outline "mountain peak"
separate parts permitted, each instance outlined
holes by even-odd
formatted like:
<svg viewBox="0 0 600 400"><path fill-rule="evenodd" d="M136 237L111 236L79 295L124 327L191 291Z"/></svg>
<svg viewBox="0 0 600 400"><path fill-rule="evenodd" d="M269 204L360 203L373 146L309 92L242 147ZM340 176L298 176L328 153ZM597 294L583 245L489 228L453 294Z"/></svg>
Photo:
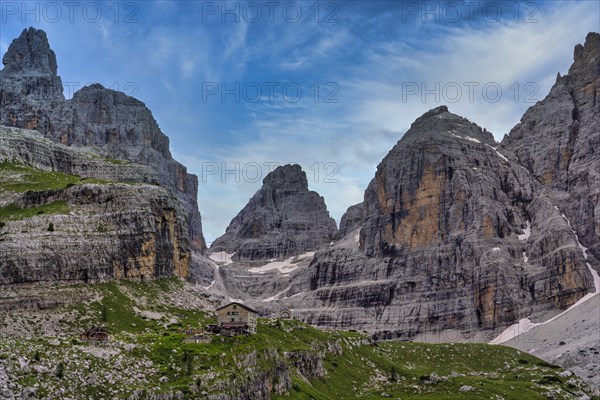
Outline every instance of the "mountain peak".
<svg viewBox="0 0 600 400"><path fill-rule="evenodd" d="M441 105L425 113L423 116L433 116L438 115L445 112L449 112L448 107L445 105Z"/></svg>
<svg viewBox="0 0 600 400"><path fill-rule="evenodd" d="M17 39L13 40L2 60L4 67L2 71L4 75L46 75L57 76L57 65L56 56L54 52L50 47L46 34L43 30L39 30L31 27L29 29L25 29Z"/></svg>
<svg viewBox="0 0 600 400"><path fill-rule="evenodd" d="M288 164L283 166L278 167L267 175L263 180L263 185L276 189L281 189L308 190L308 182L306 174L298 164Z"/></svg>
<svg viewBox="0 0 600 400"><path fill-rule="evenodd" d="M595 32L589 32L586 38L584 45L579 44L575 46L574 53L574 62L579 62L588 58L591 51L597 52L597 50L600 46L600 34Z"/></svg>
<svg viewBox="0 0 600 400"><path fill-rule="evenodd" d="M420 143L425 140L433 140L443 134L450 134L455 137L462 137L466 136L488 144L495 145L495 141L493 135L467 119L449 111L447 106L443 105L428 111L419 117L412 123L410 128L403 137L401 141Z"/></svg>
<svg viewBox="0 0 600 400"><path fill-rule="evenodd" d="M580 78L587 83L595 79L600 71L600 34L595 32L590 32L587 36L584 44L577 44L574 49L573 63L569 70L569 76L573 79Z"/></svg>
<svg viewBox="0 0 600 400"><path fill-rule="evenodd" d="M223 251L235 254L233 261L243 261L262 262L274 259L281 260L325 247L331 242L337 231L336 223L330 216L323 198L316 192L308 190L308 181L305 173L298 164L289 164L276 168L264 178L263 185L240 212L231 222L224 235L216 239L211 246L211 252Z"/></svg>
<svg viewBox="0 0 600 400"><path fill-rule="evenodd" d="M440 120L440 119L447 120L464 120L464 118L450 112L447 106L442 105L426 112L415 120L412 126L423 124L429 124L433 121Z"/></svg>

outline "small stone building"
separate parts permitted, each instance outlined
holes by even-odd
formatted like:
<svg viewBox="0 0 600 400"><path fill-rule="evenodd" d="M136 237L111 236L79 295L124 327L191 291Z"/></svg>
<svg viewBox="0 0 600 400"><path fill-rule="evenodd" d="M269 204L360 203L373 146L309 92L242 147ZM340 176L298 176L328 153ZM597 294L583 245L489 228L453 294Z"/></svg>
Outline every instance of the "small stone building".
<svg viewBox="0 0 600 400"><path fill-rule="evenodd" d="M280 311L279 316L280 319L292 319L293 317L293 315L292 310L288 309L285 309Z"/></svg>
<svg viewBox="0 0 600 400"><path fill-rule="evenodd" d="M80 340L88 342L108 342L110 333L106 328L100 327L93 327L80 335Z"/></svg>
<svg viewBox="0 0 600 400"><path fill-rule="evenodd" d="M222 335L233 336L235 335L248 333L252 334L256 333L256 328L258 313L257 311L243 304L237 302L233 302L222 307L217 310L218 327Z"/></svg>
<svg viewBox="0 0 600 400"><path fill-rule="evenodd" d="M183 341L185 343L191 343L198 344L202 343L206 344L211 343L212 339L212 338L206 335L194 335L184 338Z"/></svg>

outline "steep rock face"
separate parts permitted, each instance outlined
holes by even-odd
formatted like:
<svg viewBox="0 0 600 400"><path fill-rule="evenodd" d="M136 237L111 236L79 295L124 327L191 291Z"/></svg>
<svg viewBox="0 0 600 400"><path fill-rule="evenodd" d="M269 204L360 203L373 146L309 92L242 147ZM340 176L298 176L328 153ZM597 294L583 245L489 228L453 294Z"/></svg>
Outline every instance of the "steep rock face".
<svg viewBox="0 0 600 400"><path fill-rule="evenodd" d="M439 107L418 118L410 129L379 165L376 175L365 193L359 241L350 234L330 248L316 253L310 265L292 271L291 284L285 285L270 277L272 290L262 302L250 303L269 312L279 307L293 308L296 316L310 323L329 327L363 329L384 337L454 340L477 337L481 340L489 339L502 328L524 317L554 313L571 305L593 288L593 278L586 265L582 250L566 219L548 198L545 188L517 163L514 155L506 151L499 152L491 134L465 119L450 113L446 107ZM434 336L442 332L456 332L451 336Z"/></svg>
<svg viewBox="0 0 600 400"><path fill-rule="evenodd" d="M0 73L0 125L36 130L51 140L69 146L94 146L102 156L130 161L150 166L157 171L160 184L169 188L188 211L190 221L188 233L196 251L204 251L206 247L203 236L197 202L198 181L196 176L188 173L184 166L172 159L169 149L169 140L160 129L148 108L140 101L122 93L107 89L98 84L87 86L76 92L71 100L64 100L62 81L57 74L56 54L50 49L46 35L43 31L30 28L13 41L3 59L4 68Z"/></svg>
<svg viewBox="0 0 600 400"><path fill-rule="evenodd" d="M455 293L466 293L472 318L484 330L508 323L523 314L523 309L564 308L571 305L592 288L592 280L580 250L568 224L550 202L541 186L514 160L514 156L498 152L492 135L465 119L449 113L446 107L439 107L418 118L405 135L383 160L365 193L364 209L365 220L360 237L360 244L366 256L384 258L389 264L390 273L426 279L425 292L448 299ZM443 324L453 325L456 317L448 307L440 304L444 311L431 313ZM535 236L527 237L534 230Z"/></svg>
<svg viewBox="0 0 600 400"><path fill-rule="evenodd" d="M574 62L565 76L558 75L556 82L547 97L530 108L502 142L503 147L513 151L523 165L541 182L546 185L553 200L572 222L583 244L588 247L596 260L600 260L600 153L600 60L600 33L589 33L584 45L576 45L574 53Z"/></svg>
<svg viewBox="0 0 600 400"><path fill-rule="evenodd" d="M167 191L158 187L142 185L134 187L122 184L98 185L85 184L58 191L38 192L33 195L25 195L17 202L23 209L61 201L69 204L69 214L41 215L36 217L10 222L2 229L3 237L0 260L0 284L10 284L40 282L95 282L124 278L136 280L146 280L162 277L178 276L184 278L189 277L190 246L181 216L184 212ZM48 228L52 223L52 231Z"/></svg>
<svg viewBox="0 0 600 400"><path fill-rule="evenodd" d="M69 136L59 138L63 144L70 145L105 147L104 150L116 155L120 153L123 158L137 158L144 157L144 151L153 150L165 159L170 159L169 140L160 130L150 111L142 102L123 93L106 89L101 84L94 84L85 87L75 93L72 100L73 118L75 122L72 133L66 127L64 133Z"/></svg>
<svg viewBox="0 0 600 400"><path fill-rule="evenodd" d="M0 285L42 282L97 282L115 278L142 280L174 276L189 278L192 248L190 243L187 211L169 190L151 183L158 181L153 169L143 165L110 163L95 154L53 143L43 138L37 132L1 127L0 132L0 161L32 166L25 174L3 169L0 190ZM45 189L40 186L53 185L52 166L75 173L86 173L96 178L122 180L136 183L117 183L105 182L69 184L59 188ZM26 190L30 184L35 190Z"/></svg>
<svg viewBox="0 0 600 400"><path fill-rule="evenodd" d="M323 198L313 191L309 191L306 175L299 165L285 165L277 168L264 178L262 187L236 217L231 222L224 235L215 240L211 246L211 251L223 251L234 254L234 261L265 261L273 259L282 259L318 249L329 244L337 230L335 221L330 217Z"/></svg>
<svg viewBox="0 0 600 400"><path fill-rule="evenodd" d="M348 208L342 217L340 221L340 225L339 230L337 236L339 238L343 238L354 231L358 229L362 226L363 218L363 203L359 203Z"/></svg>

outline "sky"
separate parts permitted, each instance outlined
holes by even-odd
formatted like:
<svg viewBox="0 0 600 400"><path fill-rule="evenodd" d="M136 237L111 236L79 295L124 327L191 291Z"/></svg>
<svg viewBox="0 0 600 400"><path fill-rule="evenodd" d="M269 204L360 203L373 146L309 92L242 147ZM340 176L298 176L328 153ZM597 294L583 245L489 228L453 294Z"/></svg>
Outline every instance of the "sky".
<svg viewBox="0 0 600 400"><path fill-rule="evenodd" d="M163 132L170 137L172 155L199 176L199 203L204 233L209 243L225 232L227 225L260 187L263 177L278 164L297 163L306 171L310 188L323 196L332 216L338 221L348 207L359 202L380 161L421 114L441 104L492 132L498 141L515 126L526 109L546 96L558 73L566 74L572 62L574 45L584 42L587 32L600 30L600 1L470 1L432 2L410 1L93 1L0 1L0 57L5 53L11 41L29 26L45 30L56 55L67 98L83 86L97 82L142 100L151 110Z"/></svg>

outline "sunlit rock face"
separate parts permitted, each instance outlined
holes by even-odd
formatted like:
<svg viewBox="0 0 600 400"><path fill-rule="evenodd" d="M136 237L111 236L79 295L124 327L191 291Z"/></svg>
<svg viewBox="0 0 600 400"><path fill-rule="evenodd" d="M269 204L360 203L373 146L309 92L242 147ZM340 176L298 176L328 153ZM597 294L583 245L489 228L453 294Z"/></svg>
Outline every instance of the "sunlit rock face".
<svg viewBox="0 0 600 400"><path fill-rule="evenodd" d="M433 331L454 330L472 333L483 330L493 330L538 311L568 307L594 287L581 251L567 221L551 203L544 188L509 152L497 150L493 136L469 121L449 112L446 107L439 107L421 116L381 163L365 194L360 242L355 249L332 249L315 255L308 285L314 302L309 305L321 310L307 311L307 320L329 326L355 326L405 337ZM337 307L341 311L331 314L322 313L322 307Z"/></svg>

